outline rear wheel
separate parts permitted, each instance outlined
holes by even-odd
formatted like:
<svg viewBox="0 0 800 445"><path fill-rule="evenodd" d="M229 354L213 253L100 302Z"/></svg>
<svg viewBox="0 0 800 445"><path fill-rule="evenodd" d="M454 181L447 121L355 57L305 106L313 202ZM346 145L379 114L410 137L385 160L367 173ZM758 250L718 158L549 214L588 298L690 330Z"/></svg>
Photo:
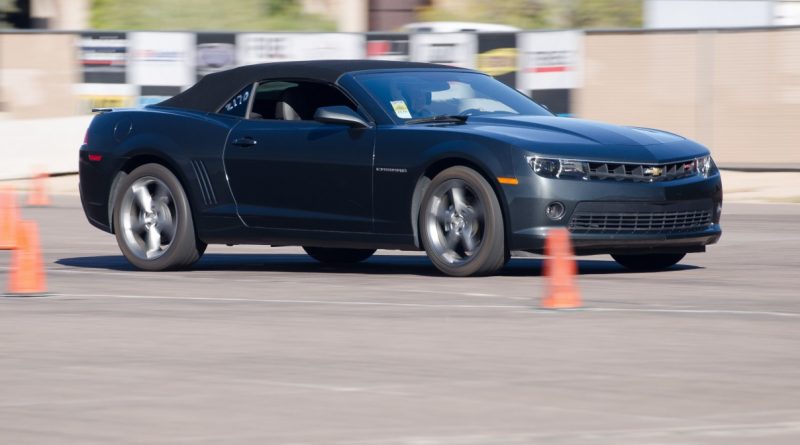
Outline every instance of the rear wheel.
<svg viewBox="0 0 800 445"><path fill-rule="evenodd" d="M631 270L638 271L656 271L666 269L678 263L686 255L682 253L676 254L652 254L630 255L612 255L612 258L621 265Z"/></svg>
<svg viewBox="0 0 800 445"><path fill-rule="evenodd" d="M366 260L375 253L376 249L360 249L332 248L303 246L304 251L311 257L320 262L328 264L350 264L360 262Z"/></svg>
<svg viewBox="0 0 800 445"><path fill-rule="evenodd" d="M121 251L128 261L140 269L154 271L185 268L197 261L207 246L196 238L190 206L186 195L179 181L170 170L160 164L146 164L135 169L121 181L116 192L113 220L116 238Z"/></svg>
<svg viewBox="0 0 800 445"><path fill-rule="evenodd" d="M489 275L498 271L506 262L503 219L498 199L489 183L478 172L463 166L456 166L444 170L433 179L425 194L420 212L420 232L422 243L430 260L439 270L448 275L455 276Z"/></svg>

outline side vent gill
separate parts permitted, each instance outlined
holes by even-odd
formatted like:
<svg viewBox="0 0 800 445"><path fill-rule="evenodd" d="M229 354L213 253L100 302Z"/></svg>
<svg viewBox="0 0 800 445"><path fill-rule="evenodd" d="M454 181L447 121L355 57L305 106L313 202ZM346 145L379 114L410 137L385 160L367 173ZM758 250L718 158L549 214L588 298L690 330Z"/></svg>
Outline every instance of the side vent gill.
<svg viewBox="0 0 800 445"><path fill-rule="evenodd" d="M199 160L192 160L191 164L199 184L204 204L209 205L213 205L217 203L213 188L204 163Z"/></svg>

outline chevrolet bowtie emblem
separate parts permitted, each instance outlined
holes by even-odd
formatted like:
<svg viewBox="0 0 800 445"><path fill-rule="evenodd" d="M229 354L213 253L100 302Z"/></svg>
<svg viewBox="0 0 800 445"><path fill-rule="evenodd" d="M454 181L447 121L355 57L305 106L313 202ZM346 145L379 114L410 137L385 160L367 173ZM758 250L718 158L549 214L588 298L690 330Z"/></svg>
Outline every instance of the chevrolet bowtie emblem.
<svg viewBox="0 0 800 445"><path fill-rule="evenodd" d="M644 170L645 175L647 175L655 177L661 176L663 169L659 167L651 167Z"/></svg>

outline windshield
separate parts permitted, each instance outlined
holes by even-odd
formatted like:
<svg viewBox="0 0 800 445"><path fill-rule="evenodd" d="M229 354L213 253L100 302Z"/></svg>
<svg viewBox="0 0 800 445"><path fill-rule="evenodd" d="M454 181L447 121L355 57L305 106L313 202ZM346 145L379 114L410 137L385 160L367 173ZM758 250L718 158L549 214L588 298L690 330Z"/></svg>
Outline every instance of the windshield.
<svg viewBox="0 0 800 445"><path fill-rule="evenodd" d="M552 115L548 111L517 91L484 74L442 70L444 71L417 71L364 74L358 74L354 76L392 117L405 122L414 119L422 119L435 116L469 116L493 114L518 115Z"/></svg>

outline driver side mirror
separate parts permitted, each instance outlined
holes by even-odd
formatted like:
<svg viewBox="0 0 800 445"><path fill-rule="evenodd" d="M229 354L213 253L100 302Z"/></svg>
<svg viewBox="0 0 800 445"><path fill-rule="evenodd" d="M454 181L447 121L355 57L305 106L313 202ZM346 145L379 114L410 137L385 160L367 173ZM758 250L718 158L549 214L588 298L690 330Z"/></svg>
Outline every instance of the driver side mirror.
<svg viewBox="0 0 800 445"><path fill-rule="evenodd" d="M327 106L318 108L313 116L314 120L323 123L327 123L348 125L352 127L357 127L362 128L370 126L360 115L348 107L346 106Z"/></svg>

